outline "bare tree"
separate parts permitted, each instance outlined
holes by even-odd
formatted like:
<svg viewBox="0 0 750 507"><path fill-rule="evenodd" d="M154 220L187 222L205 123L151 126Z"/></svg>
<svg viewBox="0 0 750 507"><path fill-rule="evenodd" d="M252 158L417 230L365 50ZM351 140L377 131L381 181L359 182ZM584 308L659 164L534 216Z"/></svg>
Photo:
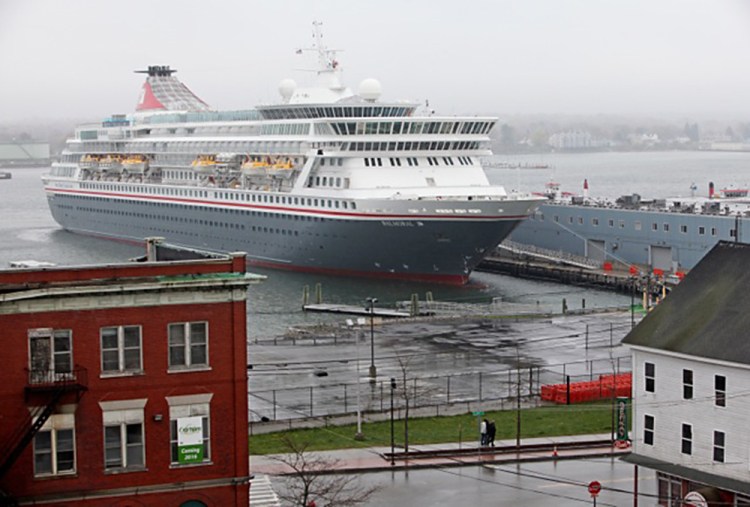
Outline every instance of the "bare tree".
<svg viewBox="0 0 750 507"><path fill-rule="evenodd" d="M288 436L284 436L283 441L289 452L273 459L287 466L288 470L283 477L283 491L276 494L286 505L304 507L346 507L359 505L367 501L378 488L362 486L358 475L350 474L337 474L333 472L339 468L339 460L326 458L308 450L308 443L298 442Z"/></svg>
<svg viewBox="0 0 750 507"><path fill-rule="evenodd" d="M399 384L396 391L398 396L403 400L404 414L404 451L408 453L409 447L409 433L408 426L409 420L410 402L414 402L418 396L428 398L437 391L437 387L419 384L417 378L413 378L411 387L409 384L409 372L412 360L417 356L412 355L406 356L397 355L401 377Z"/></svg>

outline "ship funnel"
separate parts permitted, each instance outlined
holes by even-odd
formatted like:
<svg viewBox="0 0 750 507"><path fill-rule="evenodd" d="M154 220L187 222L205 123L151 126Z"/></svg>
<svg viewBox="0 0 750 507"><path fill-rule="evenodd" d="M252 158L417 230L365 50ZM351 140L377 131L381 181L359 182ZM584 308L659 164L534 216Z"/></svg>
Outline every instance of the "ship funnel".
<svg viewBox="0 0 750 507"><path fill-rule="evenodd" d="M709 198L713 198L714 196L714 184L713 182L709 182L709 187L708 194Z"/></svg>

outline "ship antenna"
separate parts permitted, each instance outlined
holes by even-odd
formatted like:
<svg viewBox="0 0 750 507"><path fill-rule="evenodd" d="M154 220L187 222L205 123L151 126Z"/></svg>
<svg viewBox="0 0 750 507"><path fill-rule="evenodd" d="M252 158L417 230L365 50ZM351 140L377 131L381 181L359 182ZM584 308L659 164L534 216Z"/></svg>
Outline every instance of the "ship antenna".
<svg viewBox="0 0 750 507"><path fill-rule="evenodd" d="M320 84L331 89L340 89L344 88L341 82L341 68L335 54L341 50L327 48L323 41L322 27L323 23L319 21L313 21L313 47L309 48L301 48L296 50L296 54L302 54L303 51L313 51L317 54L318 62L318 68L315 72L317 73Z"/></svg>

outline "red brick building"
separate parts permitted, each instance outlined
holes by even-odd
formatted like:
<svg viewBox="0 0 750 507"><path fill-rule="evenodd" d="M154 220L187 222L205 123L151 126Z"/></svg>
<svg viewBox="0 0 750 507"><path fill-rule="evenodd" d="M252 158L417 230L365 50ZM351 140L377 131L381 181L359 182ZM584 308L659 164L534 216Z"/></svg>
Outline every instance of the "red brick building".
<svg viewBox="0 0 750 507"><path fill-rule="evenodd" d="M35 270L25 269L0 272L0 340L2 364L0 371L0 505L99 506L248 506L246 297L248 284L261 278L245 274L245 256L240 254L221 258Z"/></svg>

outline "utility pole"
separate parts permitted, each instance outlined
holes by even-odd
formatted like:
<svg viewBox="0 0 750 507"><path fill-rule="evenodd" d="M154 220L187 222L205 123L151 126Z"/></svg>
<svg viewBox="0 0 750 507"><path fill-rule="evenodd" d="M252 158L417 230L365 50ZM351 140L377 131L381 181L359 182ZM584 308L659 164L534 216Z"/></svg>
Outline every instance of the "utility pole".
<svg viewBox="0 0 750 507"><path fill-rule="evenodd" d="M392 377L390 380L390 432L391 454L391 466L395 466L394 447L394 401L393 403L394 392L396 388L396 380Z"/></svg>
<svg viewBox="0 0 750 507"><path fill-rule="evenodd" d="M355 435L355 440L363 440L364 436L362 432L361 405L360 400L360 349L359 345L360 333L358 329L355 337L356 343L356 374L357 382L356 386L357 392L356 391L357 399L357 431Z"/></svg>
<svg viewBox="0 0 750 507"><path fill-rule="evenodd" d="M377 370L374 361L374 305L378 302L378 298L368 297L366 300L366 309L370 311L370 316L371 360L371 364L369 370L369 376L373 384L377 376Z"/></svg>

